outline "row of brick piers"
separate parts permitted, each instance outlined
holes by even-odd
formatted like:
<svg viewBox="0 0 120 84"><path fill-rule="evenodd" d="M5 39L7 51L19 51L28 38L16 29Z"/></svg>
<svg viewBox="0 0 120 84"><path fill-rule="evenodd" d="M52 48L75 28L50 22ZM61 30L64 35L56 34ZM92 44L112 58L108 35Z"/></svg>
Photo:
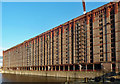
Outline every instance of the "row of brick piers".
<svg viewBox="0 0 120 84"><path fill-rule="evenodd" d="M100 64L94 65L96 64L92 64L86 65L88 64L84 65L74 64L76 65L63 65L49 66L36 66L22 67L11 67L6 69L11 70L24 70L37 71L93 71L100 70L101 69L101 65Z"/></svg>

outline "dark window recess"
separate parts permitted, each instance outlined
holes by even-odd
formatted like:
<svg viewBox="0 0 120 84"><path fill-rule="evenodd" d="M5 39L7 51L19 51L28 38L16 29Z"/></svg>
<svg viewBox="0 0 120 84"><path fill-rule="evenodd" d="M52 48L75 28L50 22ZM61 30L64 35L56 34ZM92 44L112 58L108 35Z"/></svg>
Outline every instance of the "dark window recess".
<svg viewBox="0 0 120 84"><path fill-rule="evenodd" d="M99 22L102 22L104 20L100 19Z"/></svg>
<svg viewBox="0 0 120 84"><path fill-rule="evenodd" d="M101 49L103 46L100 46Z"/></svg>
<svg viewBox="0 0 120 84"><path fill-rule="evenodd" d="M114 23L114 20L111 20L111 23Z"/></svg>
<svg viewBox="0 0 120 84"><path fill-rule="evenodd" d="M113 58L115 56L115 52L113 52L111 54Z"/></svg>
<svg viewBox="0 0 120 84"><path fill-rule="evenodd" d="M115 10L114 12L114 5L113 8L110 12L110 16L111 26L111 48L112 46L111 53L112 51L111 56L112 56L111 60L114 61L116 60L116 56L115 51L116 53L115 48L115 19L114 14Z"/></svg>
<svg viewBox="0 0 120 84"><path fill-rule="evenodd" d="M94 45L92 44L91 42L90 46Z"/></svg>
<svg viewBox="0 0 120 84"><path fill-rule="evenodd" d="M111 33L114 33L114 30L111 30Z"/></svg>
<svg viewBox="0 0 120 84"><path fill-rule="evenodd" d="M100 57L103 57L103 55L100 55Z"/></svg>
<svg viewBox="0 0 120 84"><path fill-rule="evenodd" d="M93 39L90 39L90 41L91 43Z"/></svg>
<svg viewBox="0 0 120 84"><path fill-rule="evenodd" d="M113 38L111 38L111 42L115 42L115 39Z"/></svg>
<svg viewBox="0 0 120 84"><path fill-rule="evenodd" d="M102 23L98 25L100 26L104 25L102 24Z"/></svg>
<svg viewBox="0 0 120 84"><path fill-rule="evenodd" d="M103 52L103 50L100 50L100 52Z"/></svg>
<svg viewBox="0 0 120 84"><path fill-rule="evenodd" d="M103 61L103 59L100 59L100 61Z"/></svg>
<svg viewBox="0 0 120 84"><path fill-rule="evenodd" d="M112 47L111 52L115 52L115 49L113 48Z"/></svg>
<svg viewBox="0 0 120 84"><path fill-rule="evenodd" d="M111 38L114 38L115 36L115 34L111 34Z"/></svg>
<svg viewBox="0 0 120 84"><path fill-rule="evenodd" d="M98 29L100 30L104 29L102 28Z"/></svg>
<svg viewBox="0 0 120 84"><path fill-rule="evenodd" d="M102 33L104 32L100 32L100 35L104 34Z"/></svg>
<svg viewBox="0 0 120 84"><path fill-rule="evenodd" d="M111 17L110 15L110 19L113 19L114 18L113 14Z"/></svg>
<svg viewBox="0 0 120 84"><path fill-rule="evenodd" d="M115 47L115 43L113 43L112 42L111 47Z"/></svg>
<svg viewBox="0 0 120 84"><path fill-rule="evenodd" d="M90 27L90 43L91 41L90 48L90 52L91 50L90 55L90 62L93 63L93 26L92 21L93 23L92 18L91 16L89 25Z"/></svg>
<svg viewBox="0 0 120 84"><path fill-rule="evenodd" d="M92 47L89 49L92 50Z"/></svg>
<svg viewBox="0 0 120 84"><path fill-rule="evenodd" d="M102 39L102 37L99 38Z"/></svg>
<svg viewBox="0 0 120 84"><path fill-rule="evenodd" d="M116 61L115 58L112 58L112 61Z"/></svg>
<svg viewBox="0 0 120 84"><path fill-rule="evenodd" d="M90 52L90 54L93 54L93 52Z"/></svg>
<svg viewBox="0 0 120 84"><path fill-rule="evenodd" d="M110 13L111 15L114 14L114 10L111 10Z"/></svg>
<svg viewBox="0 0 120 84"><path fill-rule="evenodd" d="M103 16L101 15L98 17L101 18Z"/></svg>

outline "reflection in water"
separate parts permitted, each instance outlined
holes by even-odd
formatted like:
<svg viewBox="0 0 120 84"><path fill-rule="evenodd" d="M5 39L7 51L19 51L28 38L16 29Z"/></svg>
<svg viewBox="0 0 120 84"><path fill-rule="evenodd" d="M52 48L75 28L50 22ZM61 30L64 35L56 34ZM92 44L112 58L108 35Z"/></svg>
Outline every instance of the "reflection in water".
<svg viewBox="0 0 120 84"><path fill-rule="evenodd" d="M0 82L44 82L44 84L48 83L47 84L49 83L47 82L51 83L49 82L56 82L58 84L64 84L66 80L66 78L62 78L52 77L44 77L40 76L26 75L22 75L8 74L0 74Z"/></svg>
<svg viewBox="0 0 120 84"><path fill-rule="evenodd" d="M15 75L15 74L0 74L0 83L4 84L4 82L12 82L12 83L10 83L10 84L16 84L15 82L17 82L17 84L18 84L18 82L23 82L23 83L19 83L19 84L26 84L26 82L27 82L31 84L32 83L32 84L34 84L35 82L39 82L38 84L98 84L97 82L94 82L94 81L88 81L88 83L84 83L84 79L73 79L72 77L71 79L66 79L66 78L58 78L58 77L44 77L44 76L33 76L33 75ZM117 80L115 82L111 83L111 82L106 82L104 84L120 84L120 81L117 81ZM99 82L99 84L102 84L102 81L101 82ZM32 83L33 81L34 83ZM7 83L7 84L9 84L9 83ZM13 82L14 82L14 83ZM30 83L31 82L31 83ZM6 84L6 83L5 83Z"/></svg>

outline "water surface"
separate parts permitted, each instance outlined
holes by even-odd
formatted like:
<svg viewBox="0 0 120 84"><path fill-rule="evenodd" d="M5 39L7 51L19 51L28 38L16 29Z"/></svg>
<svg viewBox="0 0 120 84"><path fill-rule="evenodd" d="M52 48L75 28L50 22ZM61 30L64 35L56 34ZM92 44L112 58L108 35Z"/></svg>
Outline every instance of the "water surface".
<svg viewBox="0 0 120 84"><path fill-rule="evenodd" d="M15 83L19 84L17 83L22 84L27 84L25 83L30 84L28 83L32 84L30 83L35 84L33 83L42 84L103 84L102 82L96 83L98 82L90 81L88 83L84 83L84 79L72 79L74 78L70 79L62 78L58 77L60 78L56 77L50 77L40 76L36 75L38 76L34 75L20 75L16 74L18 75L14 74L1 74L0 72L0 83L5 84L9 84L10 83L11 84L17 84ZM118 82L116 79L116 81L112 83L110 82L109 81L104 83L105 84L120 84L120 79ZM10 82L8 83L4 83L6 82Z"/></svg>
<svg viewBox="0 0 120 84"><path fill-rule="evenodd" d="M45 84L46 84L50 83L48 84L52 83L50 84L55 83L60 84L64 84L66 80L66 78L50 77L39 76L29 75L20 75L16 74L18 75L12 74L0 74L0 83L4 82L41 82ZM41 84L42 83L40 83L40 84Z"/></svg>

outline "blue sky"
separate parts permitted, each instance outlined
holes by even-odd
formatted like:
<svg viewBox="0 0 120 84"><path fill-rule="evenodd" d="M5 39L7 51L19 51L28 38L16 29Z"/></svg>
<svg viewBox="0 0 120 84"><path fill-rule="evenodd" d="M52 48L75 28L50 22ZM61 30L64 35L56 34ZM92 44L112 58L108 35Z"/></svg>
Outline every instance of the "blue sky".
<svg viewBox="0 0 120 84"><path fill-rule="evenodd" d="M23 42L23 41L27 40L44 32L57 26L66 22L83 14L83 11L82 2L2 2L2 46L0 46L0 57L2 54L2 50L5 50L18 44ZM87 12L92 10L105 4L109 2L87 2L86 4L86 8ZM0 65L2 65L2 58L0 58Z"/></svg>
<svg viewBox="0 0 120 84"><path fill-rule="evenodd" d="M12 47L18 44L35 36L41 34L41 33L53 28L67 21L79 16L83 14L83 12L82 3L80 2L45 2L3 2L2 5L2 47L5 49ZM103 5L107 3L108 2L87 2L86 5L87 12Z"/></svg>

